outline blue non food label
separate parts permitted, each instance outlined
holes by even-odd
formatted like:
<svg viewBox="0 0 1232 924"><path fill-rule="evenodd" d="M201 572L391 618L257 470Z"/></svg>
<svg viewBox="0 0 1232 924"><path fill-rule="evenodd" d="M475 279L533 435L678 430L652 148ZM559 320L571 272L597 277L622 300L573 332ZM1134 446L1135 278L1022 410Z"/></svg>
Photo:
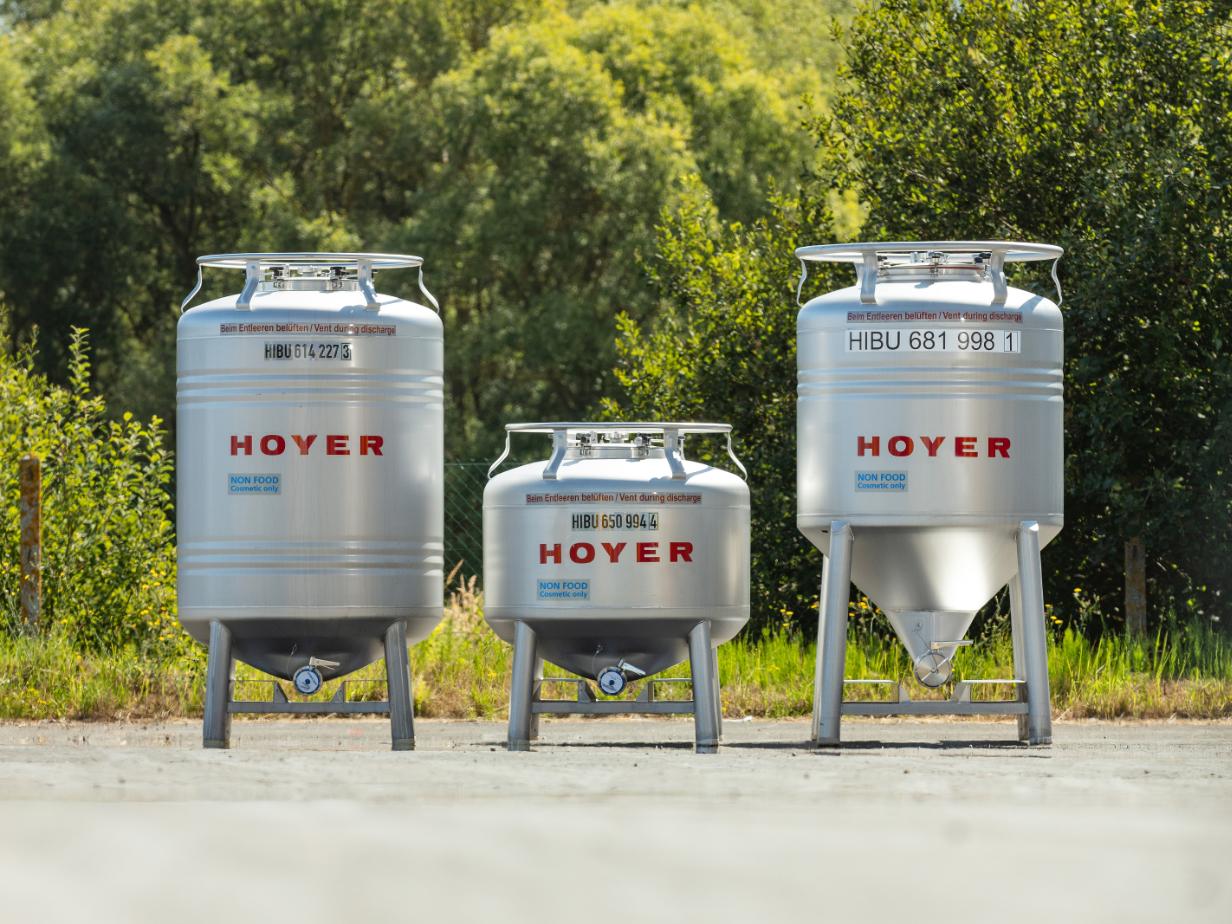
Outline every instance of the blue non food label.
<svg viewBox="0 0 1232 924"><path fill-rule="evenodd" d="M908 477L906 472L855 472L855 488L857 492L897 492L906 493L908 489Z"/></svg>
<svg viewBox="0 0 1232 924"><path fill-rule="evenodd" d="M228 493L234 495L275 495L280 494L281 474L260 473L258 474L228 474Z"/></svg>
<svg viewBox="0 0 1232 924"><path fill-rule="evenodd" d="M575 580L551 579L551 580L537 580L537 598L541 600L550 600L554 599L567 600L589 600L589 580Z"/></svg>

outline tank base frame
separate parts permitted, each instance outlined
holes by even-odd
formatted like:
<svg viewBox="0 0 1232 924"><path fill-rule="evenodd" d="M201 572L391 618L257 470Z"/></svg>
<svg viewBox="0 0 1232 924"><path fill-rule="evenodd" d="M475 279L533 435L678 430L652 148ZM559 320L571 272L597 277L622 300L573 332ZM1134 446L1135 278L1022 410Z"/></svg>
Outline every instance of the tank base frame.
<svg viewBox="0 0 1232 924"><path fill-rule="evenodd" d="M855 538L849 521L833 521L830 530L830 547L824 563L821 591L812 737L818 747L839 745L842 715L1016 715L1018 738L1032 745L1051 745L1051 722L1045 622L1038 522L1022 520L1016 533L1018 572L1010 581L1011 625L1015 678L999 681L968 681L955 683L953 696L947 701L911 701L901 685L892 681L845 680L848 603L851 583L852 550ZM845 701L842 696L845 684L884 683L896 687L894 702ZM1014 684L1016 697L1015 701L972 702L971 685L978 683Z"/></svg>
<svg viewBox="0 0 1232 924"><path fill-rule="evenodd" d="M231 633L221 621L211 620L203 730L203 747L225 749L230 747L231 716L236 713L293 714L389 714L391 721L392 750L415 750L415 740L405 620L396 620L387 629L384 640L387 685L389 694L388 702L345 702L345 682L334 702L288 702L275 682L273 701L234 701L236 664Z"/></svg>
<svg viewBox="0 0 1232 924"><path fill-rule="evenodd" d="M511 685L508 749L512 751L529 751L539 732L539 716L545 714L594 715L630 714L693 714L695 719L695 749L697 753L717 753L722 735L721 705L716 650L711 645L709 621L702 620L688 634L693 701L655 701L653 691L655 683L678 682L673 679L647 678L637 701L596 701L587 680L576 678L543 678L543 659L538 657L538 640L534 630L520 619L515 624L514 658ZM542 700L543 683L576 683L577 700Z"/></svg>

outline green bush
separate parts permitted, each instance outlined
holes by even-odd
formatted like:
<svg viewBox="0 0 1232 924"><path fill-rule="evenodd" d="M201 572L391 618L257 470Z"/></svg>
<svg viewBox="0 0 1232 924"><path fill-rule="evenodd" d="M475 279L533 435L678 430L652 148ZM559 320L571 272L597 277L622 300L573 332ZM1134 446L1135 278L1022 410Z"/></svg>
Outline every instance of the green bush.
<svg viewBox="0 0 1232 924"><path fill-rule="evenodd" d="M164 654L186 643L175 617L176 552L168 486L173 472L171 453L163 447L159 418L153 418L147 428L125 413L123 422L105 421L103 398L91 393L86 330L74 329L70 349L69 387L58 387L34 372L35 340L16 350L7 337L0 346L0 485L4 511L0 523L0 610L7 633L21 632L18 459L29 452L42 459L42 633L68 636L78 650L109 650L132 646L142 655Z"/></svg>

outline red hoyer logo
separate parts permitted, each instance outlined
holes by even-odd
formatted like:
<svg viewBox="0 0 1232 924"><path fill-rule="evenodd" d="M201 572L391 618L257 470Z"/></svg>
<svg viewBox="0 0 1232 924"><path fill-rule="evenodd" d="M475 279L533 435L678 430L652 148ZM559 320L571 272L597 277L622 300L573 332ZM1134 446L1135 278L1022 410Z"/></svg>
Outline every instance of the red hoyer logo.
<svg viewBox="0 0 1232 924"><path fill-rule="evenodd" d="M586 564L594 562L596 558L596 550L594 545L588 542L580 542L572 545L569 549L568 555L571 562L578 564ZM659 542L637 542L636 547L636 561L640 563L654 563L662 561ZM689 542L669 542L661 544L668 546L667 554L670 562L692 562L693 544ZM552 545L541 543L539 552L540 564L546 564L550 561L556 564L562 564L562 546L559 542ZM606 554L608 563L618 563L628 543L611 543L604 542L599 543Z"/></svg>
<svg viewBox="0 0 1232 924"><path fill-rule="evenodd" d="M886 441L886 448L891 456L899 457L910 456L915 450L915 442L911 437L900 435L891 437ZM954 456L965 458L974 458L979 456L977 445L978 437L954 437ZM999 437L988 437L987 442L987 458L1009 458L1010 439ZM859 435L857 445L858 455L864 457L867 453L875 457L880 455L881 438L876 436L868 438ZM936 457L947 437L931 437L921 436L919 438L929 457Z"/></svg>
<svg viewBox="0 0 1232 924"><path fill-rule="evenodd" d="M276 456L282 454L287 448L287 441L281 435L269 434L261 437L258 444L261 452L266 455ZM326 435L325 440L325 454L330 455L350 455L350 435ZM382 456L383 437L375 435L360 435L359 440L359 454ZM240 454L253 455L253 435L238 436L232 435L230 439L230 455L235 456ZM298 448L300 455L307 456L319 435L313 434L308 436L292 435L291 439Z"/></svg>

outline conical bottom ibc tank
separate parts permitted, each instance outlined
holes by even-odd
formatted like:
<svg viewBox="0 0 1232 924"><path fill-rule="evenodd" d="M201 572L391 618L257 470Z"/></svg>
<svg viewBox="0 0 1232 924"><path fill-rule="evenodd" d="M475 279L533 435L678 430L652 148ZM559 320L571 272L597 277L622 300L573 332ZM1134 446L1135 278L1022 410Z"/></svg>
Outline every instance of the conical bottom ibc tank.
<svg viewBox="0 0 1232 924"><path fill-rule="evenodd" d="M371 269L416 267L420 258L343 254L276 254L202 258L203 265L247 269L248 284L243 291L185 311L178 325L177 408L178 617L190 635L204 643L216 618L232 633L235 658L285 680L315 659L324 679L346 674L382 657L385 631L396 619L406 620L408 644L425 638L442 616L443 522L443 337L439 315L424 306L374 292Z"/></svg>
<svg viewBox="0 0 1232 924"><path fill-rule="evenodd" d="M657 673L689 658L688 635L701 620L710 620L713 646L732 639L749 619L749 491L740 477L705 464L684 460L672 433L684 431L729 432L725 424L510 424L515 429L556 435L553 459L521 466L492 478L484 493L484 616L498 636L512 645L516 620L524 621L538 636L538 656L582 677L596 679L603 670L625 663L634 668L628 678ZM667 440L658 438L669 427Z"/></svg>
<svg viewBox="0 0 1232 924"><path fill-rule="evenodd" d="M1061 251L1045 245L928 243L801 248L801 258L856 262L859 284L812 299L798 314L798 528L820 549L828 554L832 521L849 521L853 535L851 580L884 612L915 663L931 653L948 662L957 646L932 644L962 640L976 612L1018 572L1016 537L1022 521L1038 521L1041 547L1057 535L1063 524L1063 329L1060 309L1045 297L1004 285L1003 260L1054 259ZM917 676L933 686L949 676L917 668Z"/></svg>

